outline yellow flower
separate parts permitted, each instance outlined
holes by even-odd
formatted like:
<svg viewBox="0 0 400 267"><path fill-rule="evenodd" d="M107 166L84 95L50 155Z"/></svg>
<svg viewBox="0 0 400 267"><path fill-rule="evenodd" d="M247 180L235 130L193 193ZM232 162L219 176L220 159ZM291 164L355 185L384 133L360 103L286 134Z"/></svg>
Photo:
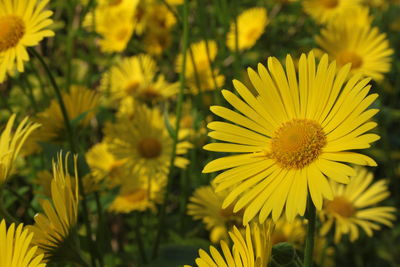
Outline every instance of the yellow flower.
<svg viewBox="0 0 400 267"><path fill-rule="evenodd" d="M0 84L5 80L6 72L14 70L15 68L20 72L24 72L24 61L29 61L29 56L26 49L27 47L36 46L43 38L47 37L54 36L54 32L46 28L54 22L49 17L53 14L52 11L44 10L49 0L1 0L0 3Z"/></svg>
<svg viewBox="0 0 400 267"><path fill-rule="evenodd" d="M346 12L353 8L360 6L362 0L303 0L303 7L304 11L308 14L315 20L319 23L323 24L331 22L337 19L337 16L341 15L344 12Z"/></svg>
<svg viewBox="0 0 400 267"><path fill-rule="evenodd" d="M5 128L2 132L0 136L0 187L4 184L9 177L13 171L14 163L20 152L22 147L27 139L32 133L35 130L41 125L37 124L33 124L28 122L28 118L25 118L18 126L14 133L12 131L16 116L14 113L9 119Z"/></svg>
<svg viewBox="0 0 400 267"><path fill-rule="evenodd" d="M251 69L248 70L249 77L259 96L254 96L241 82L233 80L238 95L226 90L222 91L224 97L238 112L219 106L210 107L212 112L233 123L216 121L208 124L208 128L212 130L208 136L224 142L207 144L204 148L211 151L241 153L213 160L204 167L204 173L226 170L215 178L216 192L227 189L231 191L223 202L224 209L236 201L234 212L244 209L244 223L246 224L258 214L261 223L272 213L273 220L277 221L284 209L288 221L292 221L297 214L304 215L308 191L317 210L321 210L324 198L333 199L333 193L327 179L332 179L341 183L349 183L349 177L355 174L354 169L345 163L374 166L376 161L353 150L369 148L371 143L379 139L377 134L366 133L378 124L369 121L379 110L368 108L379 95L375 94L367 96L370 89L368 77L361 80L359 75L348 78L350 65L337 69L335 62L329 63L326 54L317 65L312 52L307 57L304 53L300 58L298 76L290 54L286 59L286 71L275 57L268 58L268 69L261 64L258 65L258 73Z"/></svg>
<svg viewBox="0 0 400 267"><path fill-rule="evenodd" d="M201 249L199 251L199 256L195 261L198 267L220 266L253 267L264 266L268 266L271 256L272 243L270 239L271 231L271 227L270 223L261 224L254 223L246 226L245 233L242 233L234 226L232 231L228 232L233 243L232 249L231 250L225 241L220 241L222 253L221 253L214 247L210 245L210 254Z"/></svg>
<svg viewBox="0 0 400 267"><path fill-rule="evenodd" d="M150 102L152 103L169 98L177 93L179 87L178 83L168 83L163 75L157 75L158 70L155 62L149 55L140 55L128 58L124 58L117 62L104 76L101 83L101 88L103 92L108 92L113 100L120 100L124 99L128 96L134 96L140 100Z"/></svg>
<svg viewBox="0 0 400 267"><path fill-rule="evenodd" d="M210 231L210 238L211 242L216 243L222 240L228 240L228 230L232 225L241 226L242 224L242 214L234 214L232 211L232 206L225 209L222 209L223 198L228 194L216 194L212 186L204 186L196 189L196 190L190 198L190 202L187 207L187 213L197 220L201 219L206 226L206 229Z"/></svg>
<svg viewBox="0 0 400 267"><path fill-rule="evenodd" d="M385 33L380 33L377 27L372 28L367 25L361 25L361 23L351 21L347 23L334 24L321 31L321 35L315 38L320 47L333 58L334 58L339 66L343 66L349 63L352 63L351 70L352 74L360 74L364 76L370 77L376 80L383 80L383 74L390 71L391 63L391 55L395 52L390 47Z"/></svg>
<svg viewBox="0 0 400 267"><path fill-rule="evenodd" d="M93 13L89 13L85 18L84 25L89 29L94 28L98 34L99 33L102 38L99 42L100 47L103 52L121 52L125 49L135 29L134 16L139 0L103 0L98 2L97 6Z"/></svg>
<svg viewBox="0 0 400 267"><path fill-rule="evenodd" d="M124 166L125 160L117 160L114 156L109 150L109 145L104 142L94 145L86 154L86 159L89 166L91 168L93 179L97 182L105 181L108 186L113 187L121 183L121 179L124 174L125 170Z"/></svg>
<svg viewBox="0 0 400 267"><path fill-rule="evenodd" d="M214 73L213 75L210 60L212 63L215 59L218 52L217 45L215 41L201 41L191 45L186 55L187 59L186 72L187 79L187 83L193 93L198 94L200 90L204 91L213 90L220 87L224 85L225 79L224 75L219 74L219 69L214 69ZM176 71L181 73L182 69L182 62L183 58L182 55L178 55L176 63ZM207 49L207 42L208 44L208 52Z"/></svg>
<svg viewBox="0 0 400 267"><path fill-rule="evenodd" d="M119 193L109 207L109 211L117 213L129 213L133 211L144 211L148 209L155 211L156 205L162 202L167 179L166 175L160 175L153 177L138 176L133 174L124 177Z"/></svg>
<svg viewBox="0 0 400 267"><path fill-rule="evenodd" d="M332 182L331 186L333 190L333 199L329 201L325 201L321 216L323 223L321 230L321 234L326 234L332 227L334 223L335 235L334 239L335 243L339 243L342 235L349 234L350 241L355 241L359 236L359 227L370 237L373 235L373 230L378 230L381 228L380 224L392 227L392 223L395 219L396 208L387 206L375 206L380 202L389 197L389 191L385 180L381 180L373 183L373 174L369 172L364 168L357 168L357 172L355 176L351 178L350 183L346 185L342 185Z"/></svg>
<svg viewBox="0 0 400 267"><path fill-rule="evenodd" d="M168 173L173 141L169 134L164 122L164 118L158 109L150 109L143 105L137 105L134 118L124 117L118 118L115 124L108 124L105 128L105 140L109 145L109 149L116 159L125 161L125 166L134 172L138 172L146 176L151 177ZM175 164L178 167L183 168L190 162L182 157L192 145L185 141L178 142Z"/></svg>
<svg viewBox="0 0 400 267"><path fill-rule="evenodd" d="M166 0L167 2L168 3L172 5L180 5L184 3L184 0Z"/></svg>
<svg viewBox="0 0 400 267"><path fill-rule="evenodd" d="M44 254L36 254L37 246L32 246L31 243L33 235L27 228L24 228L22 224L19 224L15 230L15 224L11 224L7 229L5 221L6 220L2 220L0 224L0 267L43 267L47 265L42 261Z"/></svg>
<svg viewBox="0 0 400 267"><path fill-rule="evenodd" d="M61 109L57 100L53 99L47 109L42 112L38 113L34 120L41 124L42 126L37 132L33 134L31 139L30 139L24 152L28 154L39 152L41 149L39 142L44 142L55 141L60 137L64 136L65 132L64 127L65 127L64 118ZM70 93L63 93L62 96L67 112L68 116L71 121L75 120L80 127L88 126L90 121L95 115L95 109L99 102L99 95L95 93L95 91L89 89L81 86L72 86L70 89Z"/></svg>
<svg viewBox="0 0 400 267"><path fill-rule="evenodd" d="M47 200L41 200L41 205L44 211L44 214L40 213L35 215L34 219L36 223L32 226L28 226L30 230L34 233L33 244L38 246L38 251L45 254L45 260L58 256L57 252L63 253L62 248L63 244L70 236L71 232L77 223L78 211L78 191L76 162L76 158L74 158L74 169L75 175L73 179L67 171L68 163L68 154L65 158L65 163L63 163L63 159L61 154L59 153L57 161L52 163L53 171L53 179L51 182L51 201Z"/></svg>
<svg viewBox="0 0 400 267"><path fill-rule="evenodd" d="M238 33L237 37L238 43L238 50L240 51L248 49L254 46L257 41L265 31L265 27L269 24L269 22L266 9L258 7L246 10L240 14L237 20L237 31L236 28L236 24L233 22L231 25L230 30L227 36L227 47L232 51L236 51L236 32Z"/></svg>

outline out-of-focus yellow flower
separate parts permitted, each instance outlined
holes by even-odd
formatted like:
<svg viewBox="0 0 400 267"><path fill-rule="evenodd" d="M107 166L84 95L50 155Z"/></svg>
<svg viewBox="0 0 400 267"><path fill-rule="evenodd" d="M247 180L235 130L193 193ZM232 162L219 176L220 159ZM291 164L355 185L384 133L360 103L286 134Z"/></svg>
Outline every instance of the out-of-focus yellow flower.
<svg viewBox="0 0 400 267"><path fill-rule="evenodd" d="M231 250L225 241L220 242L222 253L221 253L214 247L210 245L210 255L202 249L199 250L199 256L195 261L198 267L219 266L253 267L258 266L268 266L271 256L272 243L271 242L271 232L272 228L271 223L267 222L263 224L253 223L246 226L245 233L242 233L234 226L232 231L229 232L233 245Z"/></svg>
<svg viewBox="0 0 400 267"><path fill-rule="evenodd" d="M222 240L228 240L228 229L233 225L240 227L242 224L242 214L238 213L233 213L233 207L231 206L222 210L222 204L227 191L224 195L216 194L212 186L204 186L196 189L196 190L190 198L190 202L187 207L187 213L195 219L200 220L206 225L206 229L210 231L210 238L211 242L216 243Z"/></svg>
<svg viewBox="0 0 400 267"><path fill-rule="evenodd" d="M267 16L267 12L265 8L257 7L246 10L241 13L237 19L237 30L236 28L236 24L234 21L231 25L230 30L227 36L227 44L228 48L232 51L236 51L236 33L237 31L238 50L240 51L248 49L254 46L257 41L265 31L265 27L270 23Z"/></svg>
<svg viewBox="0 0 400 267"><path fill-rule="evenodd" d="M84 25L89 29L93 28L96 32L100 34L102 38L99 42L102 52L120 52L124 50L132 36L136 25L134 17L139 0L103 0L98 2L96 9L85 18Z"/></svg>
<svg viewBox="0 0 400 267"><path fill-rule="evenodd" d="M370 77L378 81L383 79L383 74L389 72L391 67L391 57L394 52L390 47L386 34L380 32L376 26L372 28L368 25L362 25L364 20L366 22L370 19L363 19L346 22L333 24L322 30L320 36L317 36L316 41L322 49L329 54L331 58L335 59L339 67L345 66L346 64L351 63L351 74L360 74L365 77ZM357 17L361 18L366 16L362 15Z"/></svg>
<svg viewBox="0 0 400 267"><path fill-rule="evenodd" d="M15 230L15 224L11 224L7 229L6 224L4 218L0 224L0 267L43 267L47 265L41 262L44 256L43 253L37 254L37 246L32 246L31 242L33 235L26 227L24 228L22 224L19 224Z"/></svg>
<svg viewBox="0 0 400 267"><path fill-rule="evenodd" d="M154 177L160 174L167 174L169 167L173 140L169 134L164 121L164 118L158 109L151 109L143 105L137 105L134 118L124 117L118 118L115 123L106 125L105 130L105 140L109 145L109 149L116 159L125 161L125 165L133 172L138 172L149 177ZM182 157L192 145L188 141L180 141L177 147L175 163L176 167L184 168L189 162L186 158Z"/></svg>
<svg viewBox="0 0 400 267"><path fill-rule="evenodd" d="M34 120L42 125L40 129L34 133L28 143L24 152L28 154L39 152L41 149L39 142L43 142L56 141L65 134L65 127L64 118L59 104L57 100L53 99L47 109L37 114ZM94 91L81 86L72 86L69 93L63 93L62 96L69 119L72 121L76 120L76 124L82 127L87 126L92 118L96 115L95 110L99 102L99 95Z"/></svg>
<svg viewBox="0 0 400 267"><path fill-rule="evenodd" d="M169 98L177 93L179 87L178 83L171 83L167 82L162 74L157 75L158 70L155 62L149 55L139 55L128 58L124 58L117 62L103 77L101 85L101 90L109 95L113 101L117 101L122 100L129 96L135 97L139 100L152 103Z"/></svg>
<svg viewBox="0 0 400 267"><path fill-rule="evenodd" d="M20 72L24 72L24 62L29 60L29 56L26 49L28 47L36 46L43 38L54 36L54 32L48 29L47 28L54 22L49 17L54 13L48 10L44 10L49 0L4 0L0 2L0 84L5 80L7 71L12 71L16 68Z"/></svg>
<svg viewBox="0 0 400 267"><path fill-rule="evenodd" d="M111 204L109 210L116 213L129 213L133 211L144 211L148 209L155 211L156 205L162 202L167 179L166 175L161 174L153 177L141 176L136 176L134 173L129 176L125 176L123 180L120 188L120 192Z"/></svg>
<svg viewBox="0 0 400 267"><path fill-rule="evenodd" d="M63 159L60 153L56 162L53 161L53 179L51 182L51 201L47 200L41 200L41 205L44 211L44 214L40 213L35 215L34 219L36 223L32 226L28 226L30 230L34 233L33 244L38 246L38 253L45 253L45 259L48 260L54 257L59 257L58 253L63 253L62 247L65 240L69 239L70 235L74 228L77 222L78 212L78 202L79 198L78 193L76 158L74 160L75 174L73 179L67 171L68 163L68 154L65 158L65 163L63 163Z"/></svg>
<svg viewBox="0 0 400 267"><path fill-rule="evenodd" d="M104 181L107 186L113 187L120 184L122 178L125 174L124 160L117 160L112 153L110 153L108 143L103 142L93 146L86 154L86 159L88 164L91 169L92 176L95 181L100 182Z"/></svg>
<svg viewBox="0 0 400 267"><path fill-rule="evenodd" d="M304 0L303 5L304 11L312 17L317 22L323 24L331 22L335 20L338 16L352 8L357 7L361 5L362 0Z"/></svg>
<svg viewBox="0 0 400 267"><path fill-rule="evenodd" d="M397 210L393 207L385 206L375 206L380 202L389 197L389 192L386 181L382 180L372 183L373 179L373 174L369 172L364 168L357 168L356 176L352 177L348 185L342 185L332 182L332 186L334 198L329 201L325 201L323 209L321 213L321 220L323 223L321 230L321 234L325 234L331 229L334 224L335 234L334 239L335 243L339 243L342 235L349 234L350 241L355 241L359 236L359 226L370 238L373 234L373 230L378 230L381 228L380 224L392 227L392 223L395 219L394 212Z"/></svg>
<svg viewBox="0 0 400 267"><path fill-rule="evenodd" d="M172 5L179 5L183 4L184 0L166 0L166 2Z"/></svg>
<svg viewBox="0 0 400 267"><path fill-rule="evenodd" d="M34 130L35 130L41 125L34 123L30 123L27 118L23 119L13 133L13 127L15 120L16 116L14 113L9 119L4 130L2 132L0 136L0 187L4 184L14 170L14 163L20 152L26 140L27 140Z"/></svg>
<svg viewBox="0 0 400 267"><path fill-rule="evenodd" d="M201 41L191 45L188 52L186 56L187 60L186 69L187 83L193 93L197 94L200 90L205 91L212 90L216 88L220 88L224 84L225 80L224 76L220 74L218 69L214 69L214 73L212 73L211 62L213 62L217 56L218 50L217 45L215 41ZM176 71L181 73L182 69L182 63L183 59L182 55L178 55L176 63Z"/></svg>

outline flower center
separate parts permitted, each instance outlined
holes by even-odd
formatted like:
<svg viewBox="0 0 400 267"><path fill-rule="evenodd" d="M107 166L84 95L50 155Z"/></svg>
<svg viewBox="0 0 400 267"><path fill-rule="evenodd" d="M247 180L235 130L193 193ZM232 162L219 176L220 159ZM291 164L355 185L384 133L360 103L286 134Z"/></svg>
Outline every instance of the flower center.
<svg viewBox="0 0 400 267"><path fill-rule="evenodd" d="M136 92L140 84L138 81L134 81L130 82L126 87L125 90L127 94L132 95Z"/></svg>
<svg viewBox="0 0 400 267"><path fill-rule="evenodd" d="M145 100L149 101L158 99L162 95L159 92L152 87L148 87L141 92L141 97Z"/></svg>
<svg viewBox="0 0 400 267"><path fill-rule="evenodd" d="M338 6L339 2L339 0L321 0L323 6L325 6L327 8L334 8Z"/></svg>
<svg viewBox="0 0 400 267"><path fill-rule="evenodd" d="M11 48L16 46L25 33L25 25L23 21L23 20L16 16L12 15L6 15L8 16L1 17L0 20L0 53L5 51Z"/></svg>
<svg viewBox="0 0 400 267"><path fill-rule="evenodd" d="M125 196L126 200L132 203L135 203L140 202L146 199L147 197L147 191L144 189L139 189L132 191L132 192Z"/></svg>
<svg viewBox="0 0 400 267"><path fill-rule="evenodd" d="M138 147L137 148L141 156L148 159L156 158L160 155L162 151L162 147L161 143L157 139L149 137L143 139L138 143Z"/></svg>
<svg viewBox="0 0 400 267"><path fill-rule="evenodd" d="M300 169L312 163L320 154L326 143L326 138L322 128L317 122L305 119L294 119L283 124L275 133L271 141L271 150L270 157L276 160L277 164L286 169Z"/></svg>
<svg viewBox="0 0 400 267"><path fill-rule="evenodd" d="M351 63L351 69L356 69L361 67L363 63L363 62L362 58L360 56L353 52L349 52L345 51L345 52L340 53L337 58L338 63L343 66L344 65L348 63Z"/></svg>
<svg viewBox="0 0 400 267"><path fill-rule="evenodd" d="M339 197L335 197L332 201L327 201L325 205L327 211L331 213L340 215L342 217L347 218L351 217L356 213L356 209L354 207L351 202L350 202L346 199L344 197L338 196Z"/></svg>
<svg viewBox="0 0 400 267"><path fill-rule="evenodd" d="M109 0L108 3L109 6L116 6L122 3L122 0Z"/></svg>

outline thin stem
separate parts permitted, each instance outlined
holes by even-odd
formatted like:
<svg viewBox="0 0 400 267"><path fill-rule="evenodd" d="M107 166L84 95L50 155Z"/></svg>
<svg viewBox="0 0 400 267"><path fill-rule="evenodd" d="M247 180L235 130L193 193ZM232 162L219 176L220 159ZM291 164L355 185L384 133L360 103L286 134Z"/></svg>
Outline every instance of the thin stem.
<svg viewBox="0 0 400 267"><path fill-rule="evenodd" d="M312 201L310 196L308 197L307 206L307 213L308 217L307 232L305 249L304 258L304 267L312 267L313 259L314 242L315 236L316 214L316 209Z"/></svg>
<svg viewBox="0 0 400 267"><path fill-rule="evenodd" d="M143 241L141 235L140 229L142 224L141 219L142 214L138 213L137 215L136 213L136 224L134 228L135 230L135 235L139 251L141 255L142 260L144 264L147 264L147 258L145 249Z"/></svg>
<svg viewBox="0 0 400 267"><path fill-rule="evenodd" d="M157 231L155 243L152 254L153 258L157 257L161 239L162 232L164 228L164 224L166 212L166 208L173 181L172 177L176 155L178 140L178 135L180 126L180 122L182 114L183 96L186 80L186 66L188 43L189 30L188 29L188 0L185 0L183 7L183 34L182 53L183 57L182 66L182 70L180 74L180 89L177 101L176 112L176 117L175 134L173 138L173 143L171 156L170 161L169 170L169 174L167 187L164 196L164 200L162 205L160 209L158 230Z"/></svg>
<svg viewBox="0 0 400 267"><path fill-rule="evenodd" d="M70 121L68 115L61 93L61 91L56 82L48 66L41 55L34 49L28 48L30 53L36 57L39 61L43 67L47 75L54 90L63 115L65 127L66 127L69 142L72 153L77 153L77 147L75 143L74 134L72 126ZM86 234L88 245L91 252L92 266L96 266L94 247L92 237L92 233L91 226L89 220L88 213L89 215L89 210L87 205L87 201L82 179L80 175L78 181L81 194L82 198L83 214L85 224L87 233Z"/></svg>

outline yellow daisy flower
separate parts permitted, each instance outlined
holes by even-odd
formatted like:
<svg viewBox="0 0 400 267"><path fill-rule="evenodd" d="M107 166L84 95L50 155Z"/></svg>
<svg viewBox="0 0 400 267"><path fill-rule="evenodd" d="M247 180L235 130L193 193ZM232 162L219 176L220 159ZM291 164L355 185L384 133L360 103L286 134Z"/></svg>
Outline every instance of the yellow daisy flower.
<svg viewBox="0 0 400 267"><path fill-rule="evenodd" d="M57 256L57 251L63 253L61 248L64 241L68 239L77 222L78 212L78 181L76 165L76 158L74 158L74 170L75 174L73 178L70 175L67 170L68 162L68 154L65 158L65 164L61 155L59 153L57 161L52 163L53 171L53 179L51 183L51 197L52 201L46 200L41 200L41 205L44 211L44 214L40 213L34 216L35 224L27 227L34 233L33 244L38 246L38 253L45 253L45 259L47 260L53 257Z"/></svg>
<svg viewBox="0 0 400 267"><path fill-rule="evenodd" d="M108 124L105 128L105 140L109 145L109 149L114 155L116 159L126 161L125 165L134 172L138 172L150 177L168 173L173 141L166 128L163 116L158 109L151 109L143 105L137 105L133 118L122 117L117 120L115 124ZM177 167L183 168L190 162L182 157L192 145L188 142L182 141L178 143L177 152L175 163ZM185 138L181 136L180 140Z"/></svg>
<svg viewBox="0 0 400 267"><path fill-rule="evenodd" d="M222 240L228 240L228 230L233 225L240 227L242 224L242 214L234 214L232 211L232 206L222 210L222 205L224 198L227 194L216 194L212 186L204 186L196 189L191 198L190 196L190 202L187 207L187 214L192 216L194 219L199 220L201 219L206 226L206 229L210 231L210 238L211 242L216 243Z"/></svg>
<svg viewBox="0 0 400 267"><path fill-rule="evenodd" d="M109 150L109 145L104 142L94 145L86 154L86 160L88 164L91 169L91 173L93 178L96 182L106 181L107 186L112 187L119 185L122 177L126 171L124 166L125 160L117 160L114 156Z"/></svg>
<svg viewBox="0 0 400 267"><path fill-rule="evenodd" d="M94 28L99 35L103 38L99 42L100 47L103 52L121 52L125 49L133 34L135 27L134 16L139 0L120 0L116 1L110 0L103 0L98 2L97 6L93 13L89 13L86 17L84 23L85 27L89 29L93 28L93 22L95 23Z"/></svg>
<svg viewBox="0 0 400 267"><path fill-rule="evenodd" d="M214 78L213 75L212 70L210 62L214 61L217 55L218 51L217 45L215 41L200 41L191 45L186 55L187 59L186 70L187 84L193 93L198 94L200 89L203 91L213 90L216 86L218 88L224 85L225 77L219 73L219 69L214 69ZM178 73L182 71L182 67L183 55L178 55L176 63L176 70ZM208 55L207 52L207 46L206 42L208 43Z"/></svg>
<svg viewBox="0 0 400 267"><path fill-rule="evenodd" d="M340 162L374 166L376 161L353 150L369 148L371 143L379 139L379 135L366 133L378 124L369 121L379 110L368 108L379 95L375 94L367 96L370 89L368 77L361 80L359 75L348 78L350 65L337 69L335 62L329 63L326 54L317 65L312 52L307 57L304 53L300 58L298 76L291 55L286 56L286 72L278 60L273 57L268 58L268 68L258 63L258 73L248 68L249 77L259 96L255 96L240 82L234 79L233 83L238 95L226 90L222 91L224 97L238 112L219 106L211 106L211 112L233 123L216 121L208 124L210 137L224 142L207 144L204 148L211 151L240 153L242 154L223 157L212 161L204 167L203 173L227 170L215 177L216 191L231 190L223 204L224 209L236 201L233 212L244 209L244 223L246 224L258 214L261 223L272 213L273 220L277 221L284 209L288 220L292 222L297 214L304 215L308 191L317 210L321 210L324 198L332 199L333 195L328 179L343 183L349 183L349 176L356 174L353 168Z"/></svg>
<svg viewBox="0 0 400 267"><path fill-rule="evenodd" d="M49 0L0 0L0 84L5 80L6 72L14 70L15 68L20 72L24 72L24 61L29 61L29 56L26 49L28 47L36 46L43 38L47 37L54 36L54 32L46 28L54 22L49 17L53 14L52 11L44 10L45 6L48 4Z"/></svg>
<svg viewBox="0 0 400 267"><path fill-rule="evenodd" d="M391 55L395 52L391 49L385 34L380 32L376 26L372 28L368 26L362 25L357 26L357 22L350 22L336 25L332 25L326 28L321 30L321 34L316 39L319 46L333 58L334 58L339 66L343 66L349 63L352 64L351 70L352 74L358 73L376 80L383 80L383 74L390 71L391 63Z"/></svg>
<svg viewBox="0 0 400 267"><path fill-rule="evenodd" d="M141 55L135 56L128 58L124 58L117 62L104 76L101 83L101 90L104 92L108 92L113 100L120 100L130 96L136 97L140 100L150 102L157 102L169 98L177 93L179 87L179 83L168 83L163 75L157 75L158 70L155 62L149 55Z"/></svg>
<svg viewBox="0 0 400 267"><path fill-rule="evenodd" d="M350 183L346 185L342 185L332 182L331 186L333 190L333 199L329 201L325 201L321 216L323 223L321 230L321 234L325 235L335 224L335 234L334 239L335 243L339 243L342 235L349 234L350 241L355 241L359 236L359 228L365 231L366 234L371 237L373 234L373 230L378 230L381 228L380 224L392 227L392 223L395 219L396 208L387 206L375 206L380 202L389 197L389 191L387 185L387 181L381 180L373 183L373 174L364 168L357 168L357 172L355 176L351 178Z"/></svg>
<svg viewBox="0 0 400 267"><path fill-rule="evenodd" d="M163 199L164 192L166 185L167 179L166 175L160 175L156 177L147 177L143 176L139 177L134 175L129 175L131 176L126 176L121 186L119 193L109 207L109 211L117 213L129 213L133 211L144 211L148 209L155 211L156 207L156 204L162 203Z"/></svg>
<svg viewBox="0 0 400 267"><path fill-rule="evenodd" d="M5 127L0 136L0 187L4 184L9 177L13 171L14 167L14 163L20 152L24 144L27 139L40 125L35 123L28 122L28 118L25 118L18 126L15 130L15 132L12 132L16 116L14 113L9 119Z"/></svg>
<svg viewBox="0 0 400 267"><path fill-rule="evenodd" d="M210 255L202 249L199 250L199 256L195 261L198 267L221 266L252 267L261 266L268 266L271 256L272 244L270 238L272 226L268 223L260 225L255 223L247 226L246 227L245 233L242 233L234 226L232 231L229 232L233 245L231 250L225 241L220 242L222 253L221 253L214 247L210 245Z"/></svg>
<svg viewBox="0 0 400 267"><path fill-rule="evenodd" d="M55 141L65 133L64 129L65 125L61 109L57 100L53 99L47 109L37 114L34 120L42 125L42 126L37 132L32 135L32 138L28 141L27 146L24 152L28 154L39 152L41 149L39 142L44 142ZM70 120L78 120L77 124L81 127L88 126L90 121L95 115L95 110L99 102L99 95L94 91L81 86L72 86L69 93L63 93L62 96L67 112L68 116Z"/></svg>
<svg viewBox="0 0 400 267"><path fill-rule="evenodd" d="M21 223L15 229L15 224L11 224L7 229L6 224L4 218L0 224L0 267L43 267L47 265L42 261L44 254L36 254L37 246L32 246L31 243L33 235L26 227L25 229Z"/></svg>
<svg viewBox="0 0 400 267"><path fill-rule="evenodd" d="M312 17L317 22L323 24L331 22L335 20L338 16L352 8L359 7L362 1L363 0L303 0L303 7L304 11Z"/></svg>
<svg viewBox="0 0 400 267"><path fill-rule="evenodd" d="M265 27L269 24L269 20L267 16L267 12L265 8L256 7L244 11L238 16L237 21L237 25L238 29L236 30L236 24L233 22L231 25L230 30L227 36L227 47L232 51L236 51L236 32L238 33L238 50L240 51L248 49L254 46L257 41L265 31Z"/></svg>

